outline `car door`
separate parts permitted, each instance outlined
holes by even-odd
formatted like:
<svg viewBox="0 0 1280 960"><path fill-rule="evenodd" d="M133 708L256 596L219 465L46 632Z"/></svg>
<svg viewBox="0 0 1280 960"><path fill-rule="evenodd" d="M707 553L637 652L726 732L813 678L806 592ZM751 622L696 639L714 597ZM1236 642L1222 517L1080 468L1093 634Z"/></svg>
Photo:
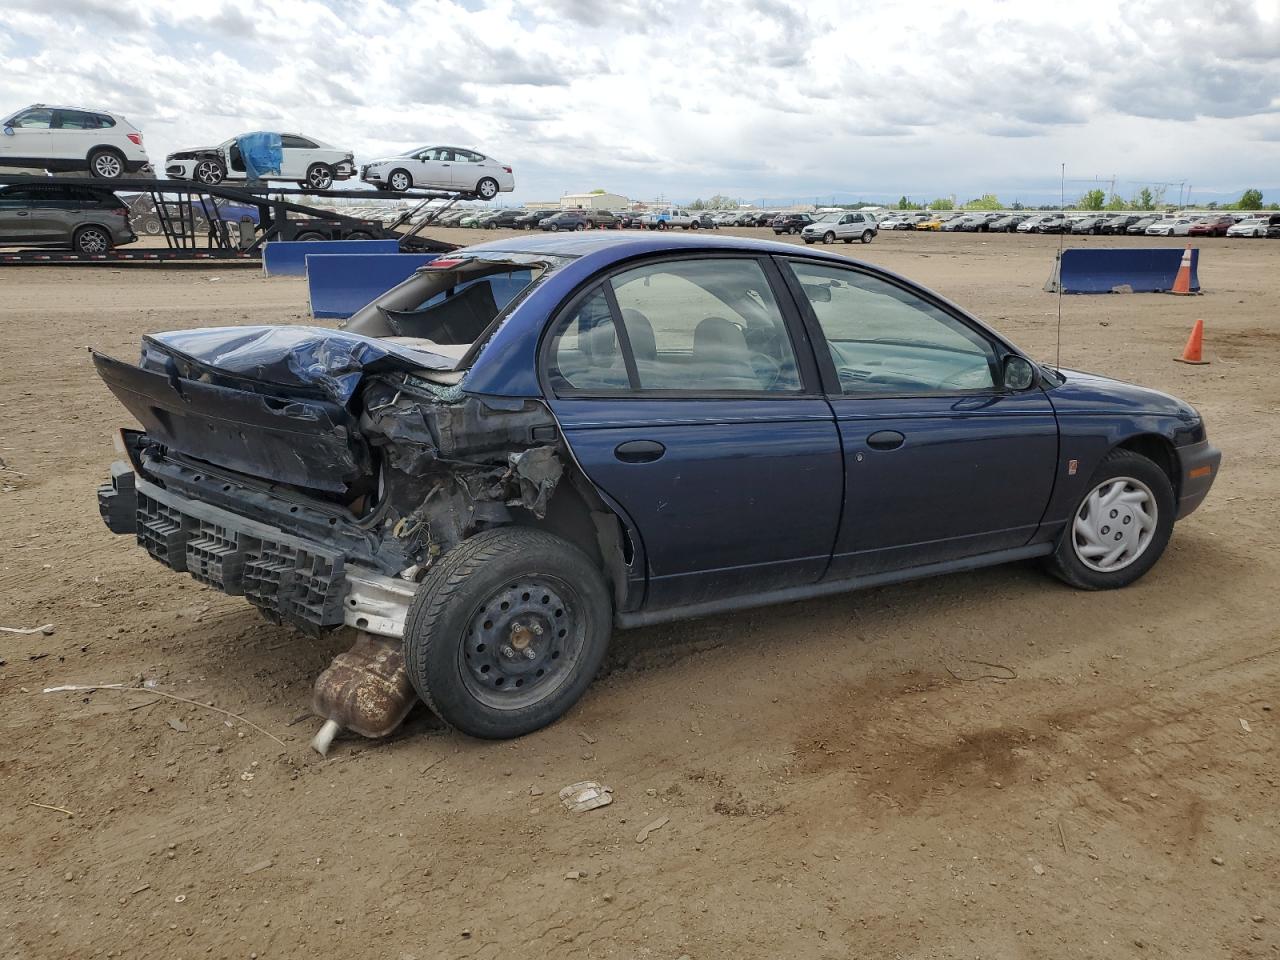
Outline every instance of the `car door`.
<svg viewBox="0 0 1280 960"><path fill-rule="evenodd" d="M50 134L54 112L51 108L36 107L22 111L11 117L0 133L0 163L9 167L27 167L40 170L47 169L51 149Z"/></svg>
<svg viewBox="0 0 1280 960"><path fill-rule="evenodd" d="M33 241L33 223L30 200L31 188L18 186L0 189L0 243L8 244Z"/></svg>
<svg viewBox="0 0 1280 960"><path fill-rule="evenodd" d="M442 157L451 157L451 152L445 148L430 148L418 152L409 166L415 186L439 189L447 189L452 188L451 160L446 160Z"/></svg>
<svg viewBox="0 0 1280 960"><path fill-rule="evenodd" d="M473 190L484 175L482 171L481 156L466 150L454 149L452 152L451 181L453 188L459 190Z"/></svg>
<svg viewBox="0 0 1280 960"><path fill-rule="evenodd" d="M805 310L841 436L846 478L844 514L828 576L834 578L875 574L1025 546L1037 531L1054 485L1058 452L1058 427L1051 403L1037 384L1006 390L1002 369L1012 349L968 318L902 282L865 270L795 258L786 262L797 300ZM1014 361L1031 379L1031 365L1019 357Z"/></svg>
<svg viewBox="0 0 1280 960"><path fill-rule="evenodd" d="M49 157L63 162L59 165L64 169L69 169L68 164L78 164L86 167L89 149L97 143L96 131L101 127L96 115L81 111L61 109L55 111L49 135Z"/></svg>
<svg viewBox="0 0 1280 960"><path fill-rule="evenodd" d="M812 353L800 325L783 313L786 293L769 258L719 253L658 259L614 273L578 295L559 315L543 356L543 375L552 408L581 470L622 510L645 560L646 609L673 607L816 582L826 569L838 525L843 487L840 443L831 409L819 393Z"/></svg>

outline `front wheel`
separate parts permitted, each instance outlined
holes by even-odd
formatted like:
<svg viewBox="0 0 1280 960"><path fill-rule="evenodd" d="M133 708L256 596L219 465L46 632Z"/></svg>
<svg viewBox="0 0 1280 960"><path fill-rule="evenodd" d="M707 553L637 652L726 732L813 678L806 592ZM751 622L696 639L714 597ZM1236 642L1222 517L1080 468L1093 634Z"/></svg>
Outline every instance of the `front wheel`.
<svg viewBox="0 0 1280 960"><path fill-rule="evenodd" d="M1047 565L1050 572L1072 586L1088 590L1113 589L1129 585L1149 571L1163 553L1172 531L1176 506L1172 483L1163 470L1148 458L1128 450L1114 450L1099 465Z"/></svg>
<svg viewBox="0 0 1280 960"><path fill-rule="evenodd" d="M834 231L828 231L824 233L822 240L824 244L830 244L834 242L836 238Z"/></svg>
<svg viewBox="0 0 1280 960"><path fill-rule="evenodd" d="M547 532L521 527L505 527L481 532L456 546L433 565L411 603L404 634L409 677L422 699L444 722L472 736L493 739L516 738L556 721L581 697L600 668L608 648L611 625L611 605L605 581L594 563L577 546Z"/></svg>
<svg viewBox="0 0 1280 960"><path fill-rule="evenodd" d="M311 166L307 172L306 182L303 187L318 190L328 190L334 182L334 169L326 164L318 163Z"/></svg>
<svg viewBox="0 0 1280 960"><path fill-rule="evenodd" d="M583 231L587 229L587 225L584 223L578 223L575 228L576 231Z"/></svg>

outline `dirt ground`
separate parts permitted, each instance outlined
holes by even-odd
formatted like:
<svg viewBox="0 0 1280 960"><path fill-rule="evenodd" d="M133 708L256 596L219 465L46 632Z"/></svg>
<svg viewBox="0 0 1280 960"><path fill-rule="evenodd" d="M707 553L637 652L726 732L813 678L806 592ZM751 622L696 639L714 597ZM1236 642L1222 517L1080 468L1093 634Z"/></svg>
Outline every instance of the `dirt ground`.
<svg viewBox="0 0 1280 960"><path fill-rule="evenodd" d="M616 635L608 671L562 723L513 743L483 743L439 730L421 709L389 743L341 738L327 761L308 750L310 683L347 638L315 641L263 621L250 606L162 568L99 521L93 492L114 456L109 435L123 413L93 373L85 345L133 358L143 332L213 324L305 321L305 284L241 269L6 268L0 281L0 625L56 624L52 636L0 634L0 955L9 958L680 958L1231 958L1280 956L1280 628L1276 595L1280 580L1280 242L1205 240L1201 298L1123 295L1063 299L1062 363L1172 391L1199 406L1225 461L1206 505L1178 527L1164 560L1133 588L1099 595L1074 592L1027 564ZM1057 301L1043 292L1057 238L892 234L842 251L903 272L963 304L1042 358L1053 358ZM588 778L613 787L612 806L571 815L555 799L561 786ZM139 681L253 721L141 692L41 693L46 686ZM1206 319L1208 367L1173 364L1195 317ZM1073 238L1070 244L1151 243L1145 239ZM494 235L438 231L471 243ZM639 843L642 827L669 818Z"/></svg>

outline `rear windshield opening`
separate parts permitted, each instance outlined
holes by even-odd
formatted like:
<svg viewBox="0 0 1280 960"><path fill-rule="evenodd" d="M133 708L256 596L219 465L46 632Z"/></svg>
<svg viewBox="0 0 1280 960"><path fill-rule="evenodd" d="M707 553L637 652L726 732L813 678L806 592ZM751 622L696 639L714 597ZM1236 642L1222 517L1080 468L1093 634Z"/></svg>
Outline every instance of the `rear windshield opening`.
<svg viewBox="0 0 1280 960"><path fill-rule="evenodd" d="M399 340L460 362L473 345L487 340L487 332L555 266L548 257L511 256L461 259L444 256L439 267L428 264L411 277L353 315L343 326L348 331L366 336Z"/></svg>

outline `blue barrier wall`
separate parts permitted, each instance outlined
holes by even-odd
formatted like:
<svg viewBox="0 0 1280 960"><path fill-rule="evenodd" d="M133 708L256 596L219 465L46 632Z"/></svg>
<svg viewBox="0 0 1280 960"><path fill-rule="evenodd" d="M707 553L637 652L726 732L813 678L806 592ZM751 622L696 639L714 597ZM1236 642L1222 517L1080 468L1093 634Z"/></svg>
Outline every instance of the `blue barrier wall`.
<svg viewBox="0 0 1280 960"><path fill-rule="evenodd" d="M422 265L436 259L437 254L379 253L329 253L328 248L339 244L309 243L312 250L304 259L312 315L317 318L346 318L410 276ZM315 252L316 247L325 247L325 253ZM366 245L377 241L356 242Z"/></svg>
<svg viewBox="0 0 1280 960"><path fill-rule="evenodd" d="M399 240L386 240L306 241L268 241L263 248L263 267L265 276L303 276L305 272L304 258L309 254L386 254L399 252Z"/></svg>
<svg viewBox="0 0 1280 960"><path fill-rule="evenodd" d="M1059 278L1063 293L1108 293L1118 286L1127 285L1135 292L1163 292L1172 289L1185 248L1110 248L1094 249L1070 248L1062 251ZM1197 272L1199 249L1191 250L1191 291L1200 289Z"/></svg>

